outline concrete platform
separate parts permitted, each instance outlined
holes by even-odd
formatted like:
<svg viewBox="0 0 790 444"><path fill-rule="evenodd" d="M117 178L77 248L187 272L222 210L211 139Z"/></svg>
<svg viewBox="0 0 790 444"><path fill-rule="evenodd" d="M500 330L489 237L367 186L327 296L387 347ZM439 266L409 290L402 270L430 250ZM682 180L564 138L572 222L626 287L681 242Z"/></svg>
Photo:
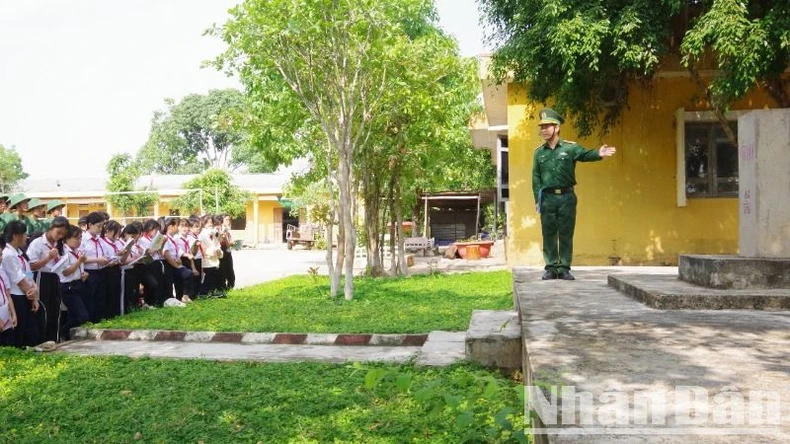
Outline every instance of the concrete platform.
<svg viewBox="0 0 790 444"><path fill-rule="evenodd" d="M522 325L525 355L524 368L528 383L539 386L545 396L552 388L590 394L595 410L591 422L583 422L568 403L568 415L559 409L560 424L544 423L546 433L538 435L538 442L563 443L690 443L785 443L790 441L790 313L735 310L681 310L661 311L650 308L607 286L607 275L620 273L620 269L574 270L577 281L540 281L541 270L514 269L514 284ZM778 420L748 423L738 430L713 418L727 406L717 405L715 396L730 392L748 397L760 391L779 398L769 406L777 410ZM638 419L648 410L636 401L637 394L666 394L666 401L657 405L665 410L665 425L655 422L661 411L650 410L650 422L644 424ZM693 387L709 395L686 400L679 396L684 387ZM619 394L625 394L624 403L611 402ZM698 424L684 424L683 418L694 417ZM674 274L671 269L656 274Z"/></svg>
<svg viewBox="0 0 790 444"><path fill-rule="evenodd" d="M790 289L790 258L757 258L726 255L680 255L678 268L680 280L705 287L724 289Z"/></svg>
<svg viewBox="0 0 790 444"><path fill-rule="evenodd" d="M371 361L399 363L405 363L417 357L422 347L354 346L292 345L278 344L232 344L175 342L120 341L83 340L63 344L58 348L58 352L86 355L117 355L133 357L147 357L228 361L281 362L316 362L337 363Z"/></svg>
<svg viewBox="0 0 790 444"><path fill-rule="evenodd" d="M517 313L513 311L473 310L465 341L466 357L485 366L508 370L520 369L522 364L521 330Z"/></svg>
<svg viewBox="0 0 790 444"><path fill-rule="evenodd" d="M731 309L740 310L747 309L773 311L785 311L790 310L790 289L768 289L728 290L709 288L691 284L674 276L643 274L621 274L608 276L608 282L609 286L652 308L665 310L688 309L696 310L705 309L714 310Z"/></svg>

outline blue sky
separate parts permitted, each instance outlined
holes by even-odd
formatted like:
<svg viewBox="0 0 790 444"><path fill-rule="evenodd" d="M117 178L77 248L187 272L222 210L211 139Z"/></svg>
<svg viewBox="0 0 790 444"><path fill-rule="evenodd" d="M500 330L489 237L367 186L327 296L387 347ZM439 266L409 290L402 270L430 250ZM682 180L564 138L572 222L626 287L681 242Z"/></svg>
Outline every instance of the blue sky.
<svg viewBox="0 0 790 444"><path fill-rule="evenodd" d="M136 152L146 140L153 112L164 107L163 100L169 97L177 100L190 93L204 93L213 88L239 87L235 80L211 69L201 69L199 64L221 52L224 46L219 40L202 36L202 32L213 23L223 23L228 8L237 0L137 0L133 2L98 0L0 0L0 144L16 147L31 178L103 177L108 159L117 152ZM475 0L436 0L441 25L457 38L463 55L477 55L485 51Z"/></svg>

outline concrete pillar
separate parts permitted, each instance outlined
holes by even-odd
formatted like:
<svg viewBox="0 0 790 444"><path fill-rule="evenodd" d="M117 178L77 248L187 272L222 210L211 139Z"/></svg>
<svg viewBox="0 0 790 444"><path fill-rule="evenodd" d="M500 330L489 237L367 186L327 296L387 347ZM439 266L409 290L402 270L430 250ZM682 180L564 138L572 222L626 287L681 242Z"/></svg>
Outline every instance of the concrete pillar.
<svg viewBox="0 0 790 444"><path fill-rule="evenodd" d="M154 219L158 219L159 217L159 213L160 209L159 208L159 202L156 202L154 205Z"/></svg>
<svg viewBox="0 0 790 444"><path fill-rule="evenodd" d="M755 110L740 117L738 121L739 165L739 241L740 255L747 257L778 258L790 258L790 168L790 109Z"/></svg>
<svg viewBox="0 0 790 444"><path fill-rule="evenodd" d="M253 237L254 245L257 247L259 243L259 200L256 195L255 201L254 199L253 204L253 217L254 239Z"/></svg>
<svg viewBox="0 0 790 444"><path fill-rule="evenodd" d="M109 217L113 218L112 209L112 208L111 204L109 200L107 200L106 205L106 212L111 216Z"/></svg>

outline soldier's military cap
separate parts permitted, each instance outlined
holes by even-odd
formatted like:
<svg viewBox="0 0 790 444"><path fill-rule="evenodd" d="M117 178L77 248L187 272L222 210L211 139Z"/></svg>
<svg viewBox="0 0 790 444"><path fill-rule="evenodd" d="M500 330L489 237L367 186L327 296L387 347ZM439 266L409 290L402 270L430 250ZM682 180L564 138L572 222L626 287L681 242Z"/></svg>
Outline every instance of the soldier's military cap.
<svg viewBox="0 0 790 444"><path fill-rule="evenodd" d="M32 210L36 208L46 206L45 202L40 201L38 198L31 198L28 203L28 210Z"/></svg>
<svg viewBox="0 0 790 444"><path fill-rule="evenodd" d="M10 210L11 210L15 209L18 204L31 200L28 198L22 193L17 193L12 195L9 198L8 205Z"/></svg>
<svg viewBox="0 0 790 444"><path fill-rule="evenodd" d="M65 204L63 204L58 200L53 200L48 202L46 211L48 214L52 212L54 210L65 207Z"/></svg>
<svg viewBox="0 0 790 444"><path fill-rule="evenodd" d="M564 123L564 119L556 112L552 109L548 108L545 108L540 111L539 116L540 118L539 125L548 124L554 124L559 125Z"/></svg>

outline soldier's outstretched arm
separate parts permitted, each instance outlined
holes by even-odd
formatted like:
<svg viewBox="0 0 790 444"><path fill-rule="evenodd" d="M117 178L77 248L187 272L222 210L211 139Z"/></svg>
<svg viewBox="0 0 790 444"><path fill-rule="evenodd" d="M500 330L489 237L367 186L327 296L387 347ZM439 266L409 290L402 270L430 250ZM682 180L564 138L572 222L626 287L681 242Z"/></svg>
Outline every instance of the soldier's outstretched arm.
<svg viewBox="0 0 790 444"><path fill-rule="evenodd" d="M613 156L616 152L616 148L615 147L604 144L599 148L598 152L599 156L603 158L605 157L609 157Z"/></svg>

